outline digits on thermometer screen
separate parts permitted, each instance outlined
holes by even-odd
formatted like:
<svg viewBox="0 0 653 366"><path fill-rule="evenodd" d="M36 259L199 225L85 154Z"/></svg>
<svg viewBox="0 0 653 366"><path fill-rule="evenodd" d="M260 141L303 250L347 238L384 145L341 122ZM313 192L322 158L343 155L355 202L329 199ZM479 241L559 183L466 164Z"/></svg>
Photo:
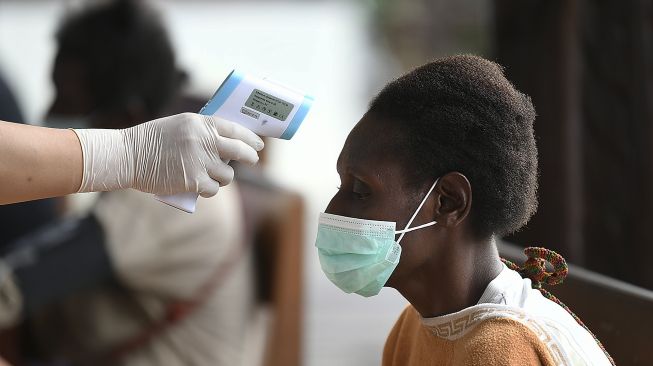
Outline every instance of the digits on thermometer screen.
<svg viewBox="0 0 653 366"><path fill-rule="evenodd" d="M242 125L261 136L280 138L288 140L292 138L305 118L313 103L313 98L304 94L267 79L258 77L233 70L223 82L213 96L199 112L201 114L218 116L225 119ZM194 212L198 195L197 193L185 193L169 196L156 196L157 199L179 209L190 213Z"/></svg>

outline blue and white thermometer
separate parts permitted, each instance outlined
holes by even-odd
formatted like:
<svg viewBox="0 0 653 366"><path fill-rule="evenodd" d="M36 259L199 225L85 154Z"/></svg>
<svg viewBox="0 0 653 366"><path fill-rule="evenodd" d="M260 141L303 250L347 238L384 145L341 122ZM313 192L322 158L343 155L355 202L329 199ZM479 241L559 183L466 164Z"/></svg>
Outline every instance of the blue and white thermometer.
<svg viewBox="0 0 653 366"><path fill-rule="evenodd" d="M290 140L294 135L305 118L311 107L314 99L310 96L304 94L267 79L260 78L233 70L220 86L213 96L198 113L206 115L214 115L239 124L262 136L272 137ZM174 207L189 213L194 213L198 196L198 193L184 193L168 196L156 196L157 199Z"/></svg>

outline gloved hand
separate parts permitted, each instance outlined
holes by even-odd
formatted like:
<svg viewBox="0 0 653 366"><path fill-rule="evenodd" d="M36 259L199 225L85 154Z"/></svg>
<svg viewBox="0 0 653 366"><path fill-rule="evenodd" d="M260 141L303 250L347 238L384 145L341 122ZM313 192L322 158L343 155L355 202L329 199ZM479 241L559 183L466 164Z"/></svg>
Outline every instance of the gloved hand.
<svg viewBox="0 0 653 366"><path fill-rule="evenodd" d="M190 113L184 113L155 120L123 130L75 129L81 143L84 163L83 177L79 192L107 191L120 189L133 188L144 192L167 195L185 192L196 192L206 198L216 194L220 185L226 185L232 181L234 174L233 169L224 161L235 160L255 165L258 160L258 153L265 146L260 138L244 127L220 118Z"/></svg>

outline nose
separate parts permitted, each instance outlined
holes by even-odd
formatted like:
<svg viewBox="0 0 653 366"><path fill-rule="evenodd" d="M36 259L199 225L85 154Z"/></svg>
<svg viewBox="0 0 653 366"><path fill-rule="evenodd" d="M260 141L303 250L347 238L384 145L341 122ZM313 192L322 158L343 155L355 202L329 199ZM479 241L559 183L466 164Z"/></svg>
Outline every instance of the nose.
<svg viewBox="0 0 653 366"><path fill-rule="evenodd" d="M346 207L343 203L342 193L339 190L332 198L326 208L325 213L333 214L343 216L347 216Z"/></svg>

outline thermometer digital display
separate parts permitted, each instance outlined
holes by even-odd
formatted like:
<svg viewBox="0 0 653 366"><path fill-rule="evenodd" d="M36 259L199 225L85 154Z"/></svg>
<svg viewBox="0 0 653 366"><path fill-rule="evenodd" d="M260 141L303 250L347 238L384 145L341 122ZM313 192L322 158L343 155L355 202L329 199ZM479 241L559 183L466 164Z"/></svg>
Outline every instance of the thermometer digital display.
<svg viewBox="0 0 653 366"><path fill-rule="evenodd" d="M279 138L288 140L292 138L304 120L312 105L314 98L267 79L233 70L222 83L213 96L198 113L206 115L214 115L239 124L262 136ZM183 193L178 195L160 196L154 196L159 200L181 210L191 213L195 211L198 193Z"/></svg>

